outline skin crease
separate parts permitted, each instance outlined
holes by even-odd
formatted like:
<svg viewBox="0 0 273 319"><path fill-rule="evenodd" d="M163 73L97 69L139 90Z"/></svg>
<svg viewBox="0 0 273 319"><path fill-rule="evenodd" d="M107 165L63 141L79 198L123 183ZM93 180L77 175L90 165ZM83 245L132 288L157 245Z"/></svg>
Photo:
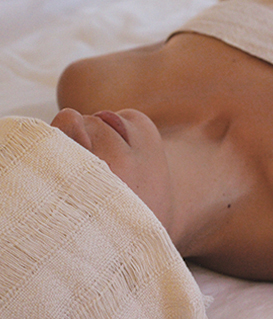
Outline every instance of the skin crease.
<svg viewBox="0 0 273 319"><path fill-rule="evenodd" d="M272 150L273 146L273 114L272 110L273 92L273 70L271 65L212 38L195 34L185 33L172 36L167 42L137 49L78 61L69 66L61 76L58 87L58 99L60 108L71 108L78 111L66 110L55 118L52 125L57 126L68 135L106 161L114 172L126 182L150 207L166 228L182 256L193 260L213 270L242 278L258 280L273 280L273 198L272 194L273 184ZM104 109L116 112L123 120L134 143L130 152L115 140L113 142L119 151L115 153L110 135L106 134L104 123L81 113L91 115ZM154 122L156 126L142 114L131 109L143 112ZM82 131L77 130L83 122L85 126ZM112 143L97 143L101 139ZM73 117L78 118L79 124L74 122ZM79 142L85 138L86 144Z"/></svg>

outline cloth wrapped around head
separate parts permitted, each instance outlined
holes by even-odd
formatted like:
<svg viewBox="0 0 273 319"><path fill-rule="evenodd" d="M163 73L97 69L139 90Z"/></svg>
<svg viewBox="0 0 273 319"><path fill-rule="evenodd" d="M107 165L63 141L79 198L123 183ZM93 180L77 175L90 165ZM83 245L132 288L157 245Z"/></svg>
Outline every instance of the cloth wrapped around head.
<svg viewBox="0 0 273 319"><path fill-rule="evenodd" d="M273 0L221 0L220 3L210 7L203 11L195 17L191 19L178 30L171 35L183 32L193 32L213 37L258 58L270 63L273 64L273 42L271 41L273 34Z"/></svg>
<svg viewBox="0 0 273 319"><path fill-rule="evenodd" d="M0 208L0 318L130 318L177 318L206 318L203 297L189 270L173 245L167 233L155 216L147 207L118 177L113 174L105 163L58 130L41 121L25 118L5 118L0 120Z"/></svg>

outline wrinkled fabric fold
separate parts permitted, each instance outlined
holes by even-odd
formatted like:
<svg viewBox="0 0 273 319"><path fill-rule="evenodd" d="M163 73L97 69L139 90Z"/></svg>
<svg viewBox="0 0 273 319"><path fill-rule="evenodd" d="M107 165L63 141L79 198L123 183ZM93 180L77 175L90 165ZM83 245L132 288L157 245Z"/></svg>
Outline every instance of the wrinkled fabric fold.
<svg viewBox="0 0 273 319"><path fill-rule="evenodd" d="M2 118L0 122L0 260L0 318L131 318L177 318L206 318L203 296L187 267L172 243L166 231L148 208L117 176L112 173L106 164L59 131L38 120L30 118Z"/></svg>

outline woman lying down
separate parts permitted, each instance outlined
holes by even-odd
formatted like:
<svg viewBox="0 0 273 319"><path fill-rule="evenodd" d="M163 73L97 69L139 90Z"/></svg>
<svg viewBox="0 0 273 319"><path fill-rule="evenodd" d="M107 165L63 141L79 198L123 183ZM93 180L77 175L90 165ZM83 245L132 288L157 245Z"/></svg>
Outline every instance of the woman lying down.
<svg viewBox="0 0 273 319"><path fill-rule="evenodd" d="M60 108L70 107L75 110L62 110L52 123L83 146L107 162L112 170L148 205L164 226L183 257L189 257L209 268L230 275L248 279L273 280L273 89L273 3L269 1L238 1L221 2L188 23L163 43L130 51L80 61L69 66L62 76L59 85L58 97Z"/></svg>
<svg viewBox="0 0 273 319"><path fill-rule="evenodd" d="M52 127L32 119L3 119L1 127L1 181L5 187L3 194L1 220L4 247L1 256L1 312L3 319L24 312L27 318L40 314L51 318L64 317L68 312L71 318L205 318L204 305L201 294L178 253L218 272L247 279L272 281L273 277L273 214L272 120L273 80L273 5L265 1L234 1L222 1L192 20L162 43L138 49L75 62L65 70L58 85L58 99L61 110L52 123Z"/></svg>

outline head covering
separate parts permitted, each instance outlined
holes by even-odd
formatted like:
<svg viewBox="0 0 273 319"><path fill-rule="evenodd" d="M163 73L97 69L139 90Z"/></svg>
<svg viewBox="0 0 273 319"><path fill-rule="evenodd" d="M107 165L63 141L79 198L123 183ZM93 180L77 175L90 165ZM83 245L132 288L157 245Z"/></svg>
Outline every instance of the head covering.
<svg viewBox="0 0 273 319"><path fill-rule="evenodd" d="M211 36L245 52L272 64L273 64L273 0L223 0L213 6L208 8L192 19L187 22L178 30L171 35L181 32L194 32L205 35Z"/></svg>

